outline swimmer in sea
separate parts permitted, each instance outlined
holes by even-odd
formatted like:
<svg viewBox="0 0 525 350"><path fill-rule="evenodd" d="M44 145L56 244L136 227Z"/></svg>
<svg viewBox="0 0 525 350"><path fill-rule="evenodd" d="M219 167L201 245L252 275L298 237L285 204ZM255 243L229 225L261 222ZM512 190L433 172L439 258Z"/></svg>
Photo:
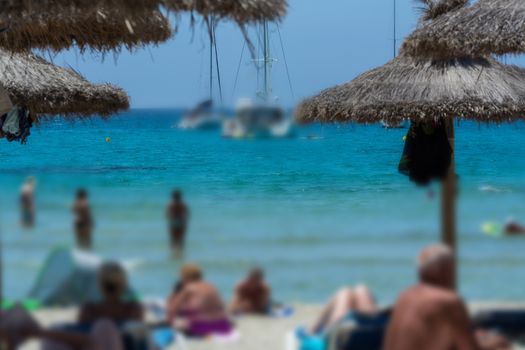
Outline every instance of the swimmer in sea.
<svg viewBox="0 0 525 350"><path fill-rule="evenodd" d="M88 250L92 248L92 232L94 225L94 221L92 216L91 209L88 198L88 194L86 190L82 189L77 190L76 198L72 210L74 214L74 227L76 239L76 243L78 248Z"/></svg>
<svg viewBox="0 0 525 350"><path fill-rule="evenodd" d="M168 205L166 210L166 214L168 222L168 226L170 238L170 243L172 251L176 257L180 257L183 253L189 216L189 210L184 202L182 198L182 193L178 190L174 190L172 193L172 199Z"/></svg>
<svg viewBox="0 0 525 350"><path fill-rule="evenodd" d="M505 224L504 231L505 235L511 236L518 235L525 235L525 226L522 225L515 221L511 219Z"/></svg>
<svg viewBox="0 0 525 350"><path fill-rule="evenodd" d="M34 200L35 182L33 177L28 177L24 184L22 185L20 193L21 223L23 227L28 228L32 228L35 223L35 209Z"/></svg>

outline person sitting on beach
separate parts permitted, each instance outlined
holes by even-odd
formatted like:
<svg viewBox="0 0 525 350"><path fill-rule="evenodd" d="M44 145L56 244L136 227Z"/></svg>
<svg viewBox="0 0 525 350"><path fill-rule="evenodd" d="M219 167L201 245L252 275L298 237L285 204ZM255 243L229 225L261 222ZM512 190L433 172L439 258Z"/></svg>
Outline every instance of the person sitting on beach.
<svg viewBox="0 0 525 350"><path fill-rule="evenodd" d="M33 177L28 177L24 184L22 186L20 192L20 199L21 219L21 223L23 227L28 228L33 228L35 221L35 209L34 200L35 182Z"/></svg>
<svg viewBox="0 0 525 350"><path fill-rule="evenodd" d="M234 291L234 296L230 308L234 314L268 314L270 310L271 296L271 290L268 284L265 282L263 269L259 268L254 268L249 272L247 277L237 285Z"/></svg>
<svg viewBox="0 0 525 350"><path fill-rule="evenodd" d="M354 288L348 287L340 289L330 300L321 313L320 317L317 321L312 329L310 329L310 334L316 335L324 333L341 322L349 315L353 313L368 314L372 315L378 311L378 307L373 296L367 287L363 285L359 285Z"/></svg>
<svg viewBox="0 0 525 350"><path fill-rule="evenodd" d="M129 322L142 322L144 317L143 307L138 303L125 301L124 296L128 288L127 276L124 270L118 263L104 263L99 272L99 285L102 295L102 301L97 303L88 303L82 306L79 313L77 324L58 330L54 329L50 330L30 325L16 331L25 338L35 338L43 341L43 349L51 350L76 349L119 350L124 349L120 327Z"/></svg>
<svg viewBox="0 0 525 350"><path fill-rule="evenodd" d="M130 321L142 321L144 316L144 311L142 305L135 301L126 301L125 297L129 287L127 275L124 269L119 263L111 262L107 262L102 265L99 271L99 286L102 297L101 302L87 303L82 306L79 316L79 323L84 324L92 324L102 319L109 319L117 324L121 324Z"/></svg>
<svg viewBox="0 0 525 350"><path fill-rule="evenodd" d="M168 205L166 211L168 222L170 237L170 242L172 251L176 256L180 256L184 249L185 239L188 223L189 211L182 198L182 193L178 190L174 190L172 193L172 200Z"/></svg>
<svg viewBox="0 0 525 350"><path fill-rule="evenodd" d="M183 266L180 273L181 277L181 290L177 293L174 292L168 299L167 313L168 320L174 327L190 336L201 337L217 334L228 334L233 330L233 326L228 317L225 305L216 287L210 283L204 281L202 272L199 266L191 264Z"/></svg>
<svg viewBox="0 0 525 350"><path fill-rule="evenodd" d="M82 189L79 189L76 194L75 202L74 202L72 210L74 214L74 225L76 240L77 247L83 249L91 249L92 245L92 232L94 225L94 221L92 216L91 209L88 198L88 194L86 190Z"/></svg>
<svg viewBox="0 0 525 350"><path fill-rule="evenodd" d="M420 283L402 293L394 307L393 314L388 327L385 342L385 350L428 350L459 349L466 350L489 349L507 349L508 345L505 340L497 336L482 332L476 333L472 327L467 309L461 298L454 290L454 255L451 249L442 245L434 245L423 250L418 258Z"/></svg>

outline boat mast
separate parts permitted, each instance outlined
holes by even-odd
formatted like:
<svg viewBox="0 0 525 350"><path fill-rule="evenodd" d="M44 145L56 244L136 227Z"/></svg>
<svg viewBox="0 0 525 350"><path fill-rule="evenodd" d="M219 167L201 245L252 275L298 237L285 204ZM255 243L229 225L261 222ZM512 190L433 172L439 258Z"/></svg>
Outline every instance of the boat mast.
<svg viewBox="0 0 525 350"><path fill-rule="evenodd" d="M209 60L209 96L210 100L213 100L213 60L214 38L214 32L213 34L214 20L213 15L209 15L209 38L210 50L209 55L210 53Z"/></svg>
<svg viewBox="0 0 525 350"><path fill-rule="evenodd" d="M264 102L268 102L271 96L271 86L270 88L271 82L270 83L271 75L271 67L270 48L268 28L268 22L264 20L263 25L263 40L264 62L264 85L263 98Z"/></svg>
<svg viewBox="0 0 525 350"><path fill-rule="evenodd" d="M397 17L396 13L397 11L396 0L393 0L393 55L395 59L397 56L397 36L396 38L397 30Z"/></svg>

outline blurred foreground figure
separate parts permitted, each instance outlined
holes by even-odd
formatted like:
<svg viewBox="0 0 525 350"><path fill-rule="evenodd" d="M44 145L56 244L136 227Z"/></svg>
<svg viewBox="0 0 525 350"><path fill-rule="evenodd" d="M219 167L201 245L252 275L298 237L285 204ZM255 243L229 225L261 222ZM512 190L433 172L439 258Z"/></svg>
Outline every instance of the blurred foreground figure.
<svg viewBox="0 0 525 350"><path fill-rule="evenodd" d="M233 300L231 306L231 311L236 314L268 314L271 310L271 290L268 284L266 283L263 270L260 268L254 268L249 273L247 277L235 287Z"/></svg>
<svg viewBox="0 0 525 350"><path fill-rule="evenodd" d="M166 210L170 237L170 242L172 251L176 257L180 257L184 250L185 240L189 216L189 211L182 198L182 193L178 190L174 190L172 193L172 198Z"/></svg>
<svg viewBox="0 0 525 350"><path fill-rule="evenodd" d="M28 228L32 228L35 223L35 207L34 198L35 186L35 181L33 177L28 177L22 186L20 192L20 199L21 219L21 223L23 227Z"/></svg>
<svg viewBox="0 0 525 350"><path fill-rule="evenodd" d="M97 303L91 303L81 306L77 324L51 330L43 329L34 322L29 315L23 316L22 311L17 311L18 315L13 315L12 325L8 319L3 326L4 331L9 334L11 339L10 344L16 345L22 341L32 338L43 340L43 349L54 350L79 349L95 350L124 350L121 328L128 322L143 322L143 310L141 304L134 302L128 302L123 299L128 288L128 283L126 274L123 268L117 263L106 263L100 267L99 276L99 286L103 299ZM26 319L24 323L20 321L24 317ZM2 334L2 327L0 327L0 337Z"/></svg>
<svg viewBox="0 0 525 350"><path fill-rule="evenodd" d="M225 305L216 287L210 283L205 281L201 270L197 265L188 264L182 267L180 274L181 281L178 287L169 298L167 310L168 320L174 327L190 336L199 337L205 337L210 335L223 334L228 334L233 331L233 326L228 317Z"/></svg>
<svg viewBox="0 0 525 350"><path fill-rule="evenodd" d="M91 208L89 203L87 190L79 189L76 194L76 197L72 208L74 216L74 227L77 247L79 248L88 250L92 248L92 232L94 225L94 221L92 215Z"/></svg>
<svg viewBox="0 0 525 350"><path fill-rule="evenodd" d="M456 294L453 288L454 282L453 272L454 260L453 252L447 247L442 245L435 245L422 250L418 260L419 275L420 283L401 294L394 308L392 317L387 332L385 350L434 350L456 349L460 350L499 349L510 349L506 341L500 337L482 332L477 333L473 330L467 309L460 296Z"/></svg>

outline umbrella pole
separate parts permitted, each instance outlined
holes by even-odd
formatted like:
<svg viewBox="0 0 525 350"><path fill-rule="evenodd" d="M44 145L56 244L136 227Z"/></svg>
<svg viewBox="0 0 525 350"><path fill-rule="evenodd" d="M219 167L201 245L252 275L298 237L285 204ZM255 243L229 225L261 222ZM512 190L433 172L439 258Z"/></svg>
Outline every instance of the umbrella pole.
<svg viewBox="0 0 525 350"><path fill-rule="evenodd" d="M442 237L442 243L450 247L456 256L457 254L456 216L457 179L455 168L455 141L454 118L447 118L445 122L448 137L452 151L451 161L447 177L443 182L442 187L442 208L441 206L442 224L441 231ZM456 265L454 268L454 280L457 284L457 258L456 260Z"/></svg>

